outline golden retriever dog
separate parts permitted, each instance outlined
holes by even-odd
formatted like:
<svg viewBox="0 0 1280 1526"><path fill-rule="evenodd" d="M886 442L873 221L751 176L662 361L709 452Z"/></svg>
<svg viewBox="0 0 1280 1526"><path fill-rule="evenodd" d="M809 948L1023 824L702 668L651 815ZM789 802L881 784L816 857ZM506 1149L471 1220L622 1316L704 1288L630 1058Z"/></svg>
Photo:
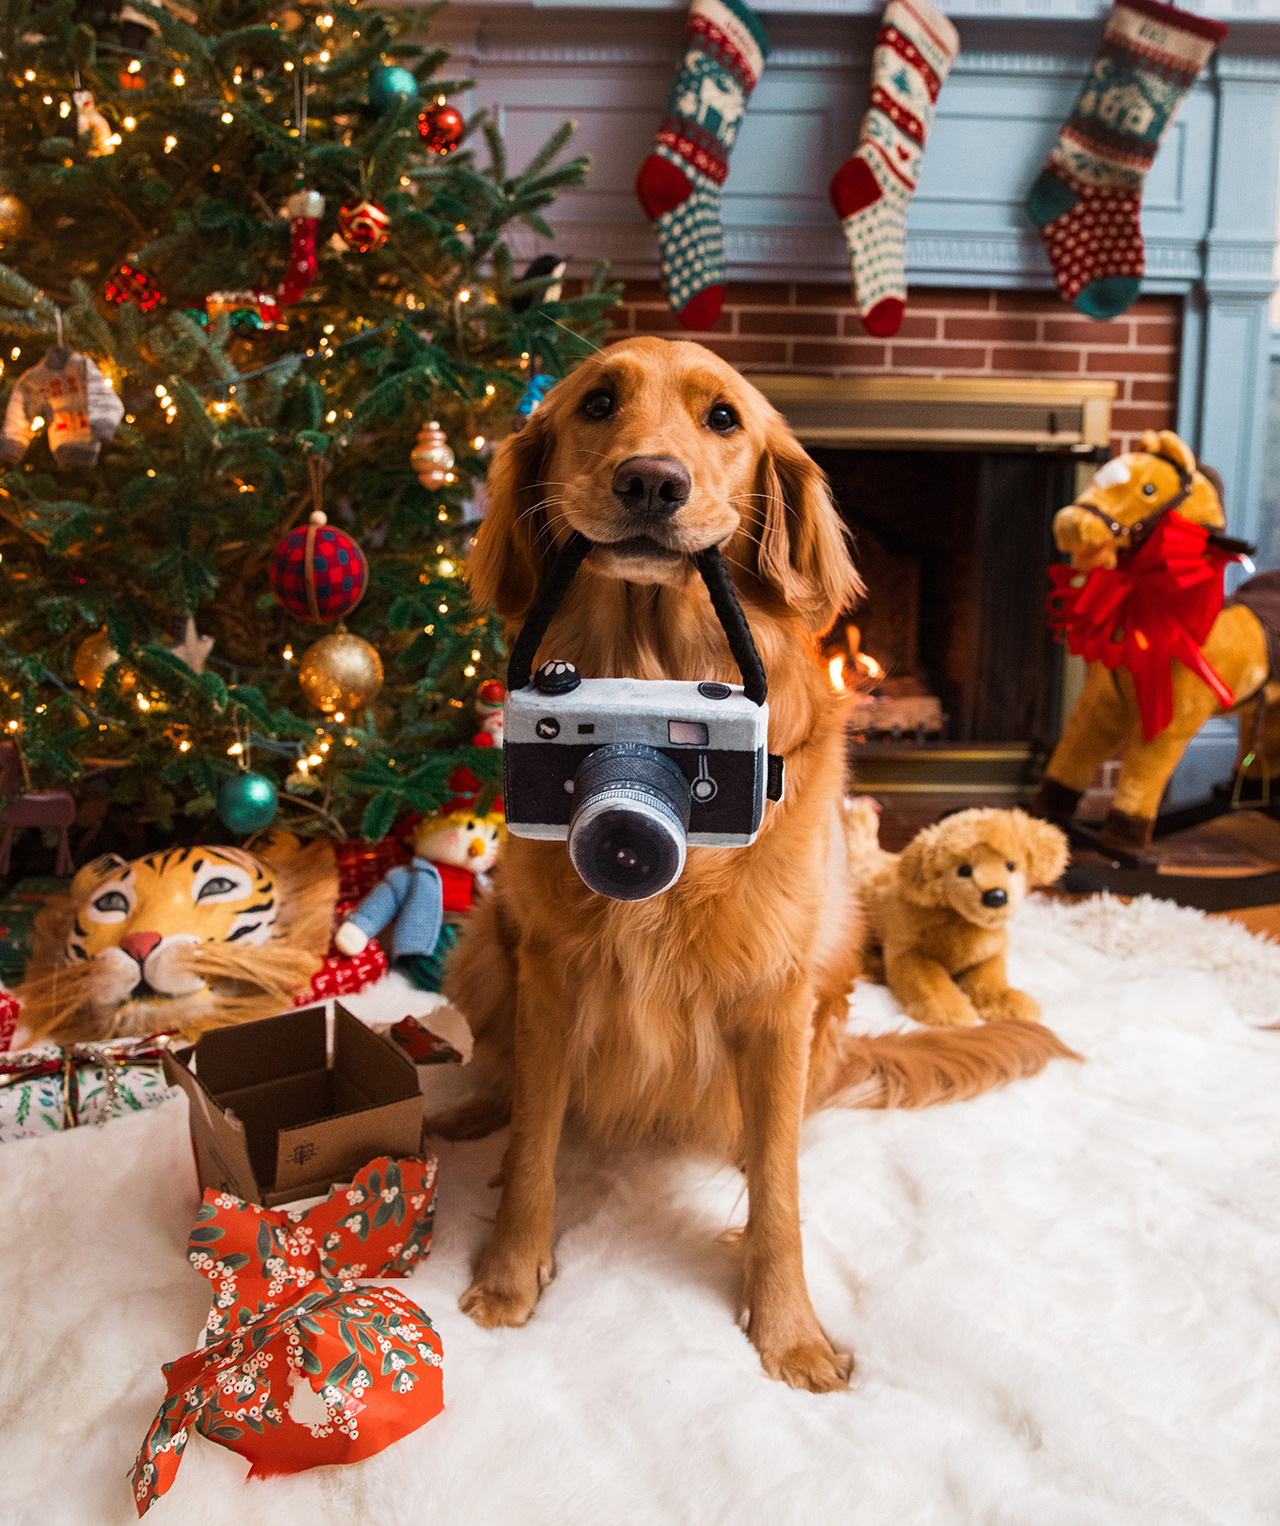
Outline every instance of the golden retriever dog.
<svg viewBox="0 0 1280 1526"><path fill-rule="evenodd" d="M933 1026L964 1027L997 1020L1039 1021L1040 1008L1033 998L1008 984L1006 965L1009 925L1030 888L1054 883L1067 866L1068 841L1060 829L1017 810L983 808L960 811L919 832L899 856L879 849L877 811L863 796L846 803L851 853L862 872L857 875L864 895L864 973L887 984L912 1020Z"/></svg>
<svg viewBox="0 0 1280 1526"><path fill-rule="evenodd" d="M820 1328L804 1281L798 1201L798 1141L804 1112L834 1098L856 1106L913 1105L967 1095L1038 1070L1063 1047L1032 1024L869 1040L841 1033L860 953L859 916L840 813L845 756L844 715L816 658L815 638L860 591L825 480L763 396L723 361L697 344L635 338L600 352L554 389L526 427L499 446L490 475L490 507L468 567L474 597L518 628L558 549L575 529L595 543L537 654L572 661L585 677L739 681L739 675L690 554L717 545L726 557L769 678L769 750L786 758L786 801L767 805L762 830L750 848L692 847L682 877L664 894L633 903L592 894L574 872L564 843L513 838L451 961L445 989L473 1026L478 1096L433 1126L452 1138L485 1133L511 1120L496 1224L460 1306L484 1327L523 1325L553 1273L554 1164L567 1111L607 1142L651 1136L725 1153L744 1165L749 1192L741 1320L769 1375L817 1392L844 1387L851 1365Z"/></svg>

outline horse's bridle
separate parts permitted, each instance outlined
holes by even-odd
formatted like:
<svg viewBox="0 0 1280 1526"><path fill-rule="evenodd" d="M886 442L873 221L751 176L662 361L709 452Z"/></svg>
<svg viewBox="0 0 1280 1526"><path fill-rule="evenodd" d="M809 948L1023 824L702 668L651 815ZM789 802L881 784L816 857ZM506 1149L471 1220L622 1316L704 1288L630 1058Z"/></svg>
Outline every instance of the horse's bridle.
<svg viewBox="0 0 1280 1526"><path fill-rule="evenodd" d="M1194 473L1187 470L1179 460L1165 452L1141 450L1133 453L1152 456L1164 461L1176 470L1179 481L1179 489L1175 494L1144 517L1128 525L1124 525L1092 504L1076 501L1070 506L1088 513L1101 520L1115 539L1128 535L1128 550L1134 550L1144 542L1162 516L1180 507L1190 496L1194 487Z"/></svg>

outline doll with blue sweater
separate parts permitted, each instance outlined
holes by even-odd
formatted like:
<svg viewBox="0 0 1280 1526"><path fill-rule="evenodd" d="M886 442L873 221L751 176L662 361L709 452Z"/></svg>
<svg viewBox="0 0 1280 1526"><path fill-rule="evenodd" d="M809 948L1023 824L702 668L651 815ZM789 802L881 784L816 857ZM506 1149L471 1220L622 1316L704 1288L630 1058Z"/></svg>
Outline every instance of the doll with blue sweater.
<svg viewBox="0 0 1280 1526"><path fill-rule="evenodd" d="M414 855L411 864L394 867L342 922L335 935L335 944L343 954L356 955L391 924L390 961L417 989L439 991L446 957L458 938L461 921L471 909L476 894L489 888L489 872L496 863L505 827L500 800L486 814L475 811L475 793L460 795L447 803L439 814L424 818L413 829L410 840Z"/></svg>

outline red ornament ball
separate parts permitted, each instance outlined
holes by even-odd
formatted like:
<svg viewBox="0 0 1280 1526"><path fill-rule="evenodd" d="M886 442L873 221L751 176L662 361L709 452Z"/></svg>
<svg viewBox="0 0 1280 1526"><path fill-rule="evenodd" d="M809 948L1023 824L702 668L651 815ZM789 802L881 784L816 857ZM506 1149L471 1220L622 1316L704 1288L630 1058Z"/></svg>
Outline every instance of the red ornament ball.
<svg viewBox="0 0 1280 1526"><path fill-rule="evenodd" d="M165 302L166 298L158 279L152 274L125 261L105 283L103 294L107 301L120 306L133 302L145 313Z"/></svg>
<svg viewBox="0 0 1280 1526"><path fill-rule="evenodd" d="M464 120L459 112L451 106L438 104L428 105L418 116L417 129L420 137L429 151L444 155L456 148L462 140L465 130Z"/></svg>
<svg viewBox="0 0 1280 1526"><path fill-rule="evenodd" d="M342 207L338 215L338 231L343 240L358 253L366 253L384 243L387 237L386 230L390 221L388 214L377 204L367 199L350 208Z"/></svg>
<svg viewBox="0 0 1280 1526"><path fill-rule="evenodd" d="M344 532L327 525L323 512L313 512L310 523L291 532L277 546L270 569L271 584L279 603L298 618L326 622L342 619L357 606L367 586L369 568L360 546Z"/></svg>

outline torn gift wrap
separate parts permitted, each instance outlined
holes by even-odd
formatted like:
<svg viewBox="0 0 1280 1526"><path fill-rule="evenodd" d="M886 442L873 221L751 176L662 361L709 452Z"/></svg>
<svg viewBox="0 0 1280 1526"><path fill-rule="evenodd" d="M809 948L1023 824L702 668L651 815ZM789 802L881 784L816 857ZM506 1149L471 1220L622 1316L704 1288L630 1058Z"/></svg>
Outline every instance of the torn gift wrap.
<svg viewBox="0 0 1280 1526"><path fill-rule="evenodd" d="M203 1348L166 1365L167 1395L140 1449L132 1478L139 1516L170 1488L192 1429L248 1459L251 1477L298 1472L316 1466L355 1462L372 1455L431 1420L443 1408L441 1343L425 1313L394 1289L360 1287L354 1277L405 1276L428 1250L434 1213L436 1160L381 1158L363 1168L349 1186L334 1187L325 1201L307 1210L266 1210L210 1189L188 1242L188 1258L216 1289Z"/></svg>

